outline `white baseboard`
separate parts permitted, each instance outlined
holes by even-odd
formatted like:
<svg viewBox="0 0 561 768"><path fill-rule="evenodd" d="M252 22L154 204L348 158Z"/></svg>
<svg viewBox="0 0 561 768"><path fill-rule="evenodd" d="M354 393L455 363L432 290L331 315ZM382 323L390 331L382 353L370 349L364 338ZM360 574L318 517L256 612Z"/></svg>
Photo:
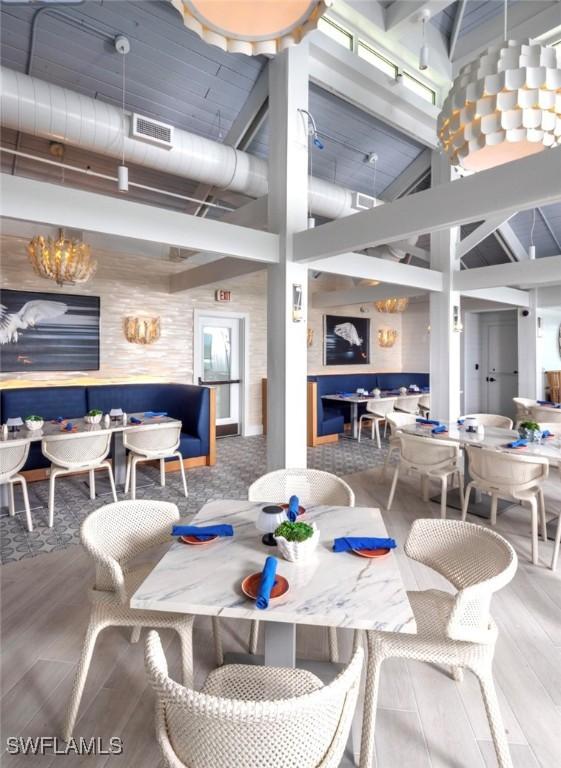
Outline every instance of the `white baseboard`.
<svg viewBox="0 0 561 768"><path fill-rule="evenodd" d="M257 436L263 434L263 425L248 425L244 431L243 436Z"/></svg>

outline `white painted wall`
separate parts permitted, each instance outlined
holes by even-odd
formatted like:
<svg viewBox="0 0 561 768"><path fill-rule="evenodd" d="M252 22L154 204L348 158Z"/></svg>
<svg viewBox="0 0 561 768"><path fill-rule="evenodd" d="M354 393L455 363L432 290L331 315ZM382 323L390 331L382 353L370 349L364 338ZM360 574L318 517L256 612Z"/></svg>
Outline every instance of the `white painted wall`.
<svg viewBox="0 0 561 768"><path fill-rule="evenodd" d="M539 313L542 319L541 356L543 371L561 370L561 355L559 347L559 334L561 323L561 307L549 309L540 309Z"/></svg>

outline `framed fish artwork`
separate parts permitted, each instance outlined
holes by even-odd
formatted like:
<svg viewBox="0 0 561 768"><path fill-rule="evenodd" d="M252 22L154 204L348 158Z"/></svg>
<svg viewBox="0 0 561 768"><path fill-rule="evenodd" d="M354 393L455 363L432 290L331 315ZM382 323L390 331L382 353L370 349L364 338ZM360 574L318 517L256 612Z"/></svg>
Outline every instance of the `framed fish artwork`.
<svg viewBox="0 0 561 768"><path fill-rule="evenodd" d="M0 289L0 371L5 372L69 371L100 370L100 338L99 334L100 306L100 297L82 295L36 292Z"/></svg>
<svg viewBox="0 0 561 768"><path fill-rule="evenodd" d="M329 315L324 315L324 365L362 365L370 363L370 318Z"/></svg>

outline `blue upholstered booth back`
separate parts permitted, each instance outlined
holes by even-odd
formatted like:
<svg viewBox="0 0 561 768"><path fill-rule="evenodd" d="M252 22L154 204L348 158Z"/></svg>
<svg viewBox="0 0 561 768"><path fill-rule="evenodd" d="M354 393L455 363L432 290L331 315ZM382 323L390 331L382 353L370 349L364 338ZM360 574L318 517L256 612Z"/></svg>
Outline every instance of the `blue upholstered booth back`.
<svg viewBox="0 0 561 768"><path fill-rule="evenodd" d="M94 408L107 412L112 408L120 408L127 413L150 411L165 411L171 416L182 421L182 430L180 450L185 459L209 454L210 438L210 394L208 388L191 385L173 384L119 384L84 387L42 387L5 390L1 392L0 405L2 422L7 418L35 413L51 420L60 416L72 418L81 417ZM33 469L49 465L40 452L40 444L32 444L28 461L23 469Z"/></svg>
<svg viewBox="0 0 561 768"><path fill-rule="evenodd" d="M322 396L334 394L341 392L355 392L359 387L371 391L377 387L383 390L394 389L404 386L416 385L421 388L429 387L429 373L397 373L358 373L317 375L309 376L307 380L317 382L317 431L320 436L342 432L344 428L344 422L349 420L350 405L340 404L334 401L322 401ZM365 408L359 406L359 412Z"/></svg>

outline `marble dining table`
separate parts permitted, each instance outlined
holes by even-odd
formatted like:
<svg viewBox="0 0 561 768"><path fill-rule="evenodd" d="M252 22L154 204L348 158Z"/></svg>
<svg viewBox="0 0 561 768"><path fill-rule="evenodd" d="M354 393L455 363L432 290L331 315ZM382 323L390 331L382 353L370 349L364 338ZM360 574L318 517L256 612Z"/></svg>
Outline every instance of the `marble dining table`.
<svg viewBox="0 0 561 768"><path fill-rule="evenodd" d="M363 395L357 393L347 394L337 394L322 395L322 400L327 400L350 405L351 435L353 439L358 439L358 427L359 423L358 414L358 406L373 400L379 401L400 399L405 400L418 401L421 396L430 394L429 389L414 391L409 390L405 395L400 394L399 390L388 390L382 391L381 395L376 398L373 394Z"/></svg>

